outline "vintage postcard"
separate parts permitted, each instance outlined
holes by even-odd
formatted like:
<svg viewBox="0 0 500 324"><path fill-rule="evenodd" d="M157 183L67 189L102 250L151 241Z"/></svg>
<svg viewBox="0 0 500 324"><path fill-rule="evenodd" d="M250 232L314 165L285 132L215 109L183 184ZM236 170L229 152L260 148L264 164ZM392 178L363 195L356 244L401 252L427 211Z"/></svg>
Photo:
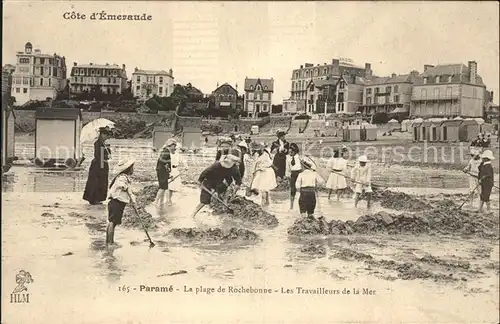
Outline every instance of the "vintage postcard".
<svg viewBox="0 0 500 324"><path fill-rule="evenodd" d="M158 324L228 323L499 323L499 7L498 2L402 2L128 1L7 1L3 1L2 84L1 324L49 323Z"/></svg>

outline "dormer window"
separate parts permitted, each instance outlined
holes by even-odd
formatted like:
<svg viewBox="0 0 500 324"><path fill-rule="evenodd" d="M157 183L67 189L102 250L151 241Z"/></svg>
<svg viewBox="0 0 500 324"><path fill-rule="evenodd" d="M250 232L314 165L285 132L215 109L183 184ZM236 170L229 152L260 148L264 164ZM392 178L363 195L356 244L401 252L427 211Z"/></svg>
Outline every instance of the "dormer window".
<svg viewBox="0 0 500 324"><path fill-rule="evenodd" d="M265 85L264 90L268 90L268 87L266 86Z"/></svg>
<svg viewBox="0 0 500 324"><path fill-rule="evenodd" d="M448 76L448 82L451 83L452 81L452 76L450 76L452 75Z"/></svg>
<svg viewBox="0 0 500 324"><path fill-rule="evenodd" d="M427 84L427 78L426 76L423 80L424 84Z"/></svg>
<svg viewBox="0 0 500 324"><path fill-rule="evenodd" d="M250 90L253 90L253 85L251 85L250 88Z"/></svg>
<svg viewBox="0 0 500 324"><path fill-rule="evenodd" d="M256 90L260 91L261 89L260 85L257 85Z"/></svg>

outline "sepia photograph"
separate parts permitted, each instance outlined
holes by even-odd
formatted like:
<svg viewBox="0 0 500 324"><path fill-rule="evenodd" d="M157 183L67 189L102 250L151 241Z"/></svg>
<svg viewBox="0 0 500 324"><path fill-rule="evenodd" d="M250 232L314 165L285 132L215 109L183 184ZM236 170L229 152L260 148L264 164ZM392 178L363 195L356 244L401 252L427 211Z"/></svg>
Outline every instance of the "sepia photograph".
<svg viewBox="0 0 500 324"><path fill-rule="evenodd" d="M497 1L140 1L3 1L2 68L1 324L73 324L314 323L477 323L500 324L500 224L499 185L500 7Z"/></svg>

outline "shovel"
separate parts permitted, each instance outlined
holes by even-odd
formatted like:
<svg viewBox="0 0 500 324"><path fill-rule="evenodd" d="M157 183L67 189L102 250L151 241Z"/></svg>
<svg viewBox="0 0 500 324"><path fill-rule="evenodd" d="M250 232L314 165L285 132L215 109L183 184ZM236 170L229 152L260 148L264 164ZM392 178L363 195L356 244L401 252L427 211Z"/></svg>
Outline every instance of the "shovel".
<svg viewBox="0 0 500 324"><path fill-rule="evenodd" d="M247 198L248 197L253 196L251 195L255 194L255 190L252 189L252 187L255 177L257 171L254 171L252 179L250 186L245 185L246 189L246 190L245 194Z"/></svg>
<svg viewBox="0 0 500 324"><path fill-rule="evenodd" d="M152 240L141 217L140 216L138 211L136 208L135 204L131 204L136 215L138 219L141 224L144 231L150 243L149 247L152 248L156 245L155 244ZM132 199L130 194L127 190L127 194L129 195L130 200Z"/></svg>
<svg viewBox="0 0 500 324"><path fill-rule="evenodd" d="M206 186L201 185L201 189L210 194L211 197L215 199L220 203L227 209L230 214L234 214L234 210L232 209L225 203L219 198L215 196L212 192L205 187Z"/></svg>

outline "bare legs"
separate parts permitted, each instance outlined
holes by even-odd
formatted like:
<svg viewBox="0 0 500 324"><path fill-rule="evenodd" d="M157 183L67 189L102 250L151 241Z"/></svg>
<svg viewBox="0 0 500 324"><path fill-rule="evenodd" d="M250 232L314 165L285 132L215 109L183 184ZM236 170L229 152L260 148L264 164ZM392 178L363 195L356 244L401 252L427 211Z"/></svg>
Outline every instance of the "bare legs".
<svg viewBox="0 0 500 324"><path fill-rule="evenodd" d="M106 235L106 244L109 245L114 244L114 235L115 227L116 227L114 223L110 222L109 222L107 226Z"/></svg>
<svg viewBox="0 0 500 324"><path fill-rule="evenodd" d="M329 189L328 196L328 201L331 201L331 197L334 191L335 191L336 197L337 197L337 201L340 201L340 197L342 192L342 189Z"/></svg>
<svg viewBox="0 0 500 324"><path fill-rule="evenodd" d="M489 201L487 202L480 201L480 203L478 211L481 212L483 211L483 207L485 203L486 205L488 213L490 210L490 203Z"/></svg>
<svg viewBox="0 0 500 324"><path fill-rule="evenodd" d="M265 191L263 191L261 192L262 198L262 206L266 206L269 205L270 201L269 203L269 192Z"/></svg>
<svg viewBox="0 0 500 324"><path fill-rule="evenodd" d="M295 195L291 195L290 198L290 210L293 210L294 200L295 202Z"/></svg>
<svg viewBox="0 0 500 324"><path fill-rule="evenodd" d="M367 208L369 208L371 207L371 203L372 193L365 193L366 198L367 202ZM358 203L361 197L361 195L360 193L356 193L355 195L354 202L354 207L357 208Z"/></svg>

